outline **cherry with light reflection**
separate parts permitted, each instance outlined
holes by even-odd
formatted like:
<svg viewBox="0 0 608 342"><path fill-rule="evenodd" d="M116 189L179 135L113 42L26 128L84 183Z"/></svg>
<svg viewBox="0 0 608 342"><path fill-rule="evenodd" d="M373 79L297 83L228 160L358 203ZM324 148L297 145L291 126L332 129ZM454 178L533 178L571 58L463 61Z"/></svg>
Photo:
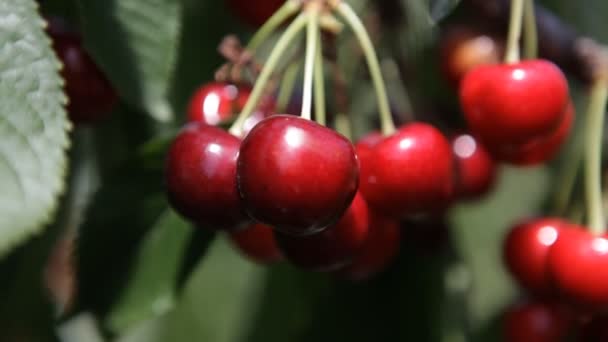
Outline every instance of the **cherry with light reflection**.
<svg viewBox="0 0 608 342"><path fill-rule="evenodd" d="M561 231L560 236L551 248L548 258L548 266L554 285L561 296L574 306L588 312L608 310L608 236L596 236L580 227L572 227L574 228Z"/></svg>
<svg viewBox="0 0 608 342"><path fill-rule="evenodd" d="M237 179L241 202L247 212L254 220L271 226L284 233L294 235L306 235L318 232L337 222L349 206L357 191L359 178L358 162L353 146L347 138L330 129L309 120L289 115L273 115L263 120L255 126L242 142L238 158Z"/></svg>
<svg viewBox="0 0 608 342"><path fill-rule="evenodd" d="M240 139L219 128L199 122L187 124L176 137L169 150L166 163L165 178L169 201L177 212L189 219L202 225L217 229L235 229L248 220L241 208L236 185L236 165L240 144Z"/></svg>
<svg viewBox="0 0 608 342"><path fill-rule="evenodd" d="M556 65L546 60L525 60L518 63L480 66L467 73L461 83L460 90L460 99L463 110L470 129L477 136L481 137L485 144L499 146L503 144L523 144L540 137L544 137L556 131L563 121L569 101L568 85L564 75Z"/></svg>
<svg viewBox="0 0 608 342"><path fill-rule="evenodd" d="M89 124L97 122L107 116L118 102L118 97L114 89L106 77L85 49L82 44L80 35L70 30L65 22L59 18L49 16L47 31L52 40L52 45L63 66L61 74L65 81L65 91L68 98L67 110L70 120L77 124Z"/></svg>
<svg viewBox="0 0 608 342"><path fill-rule="evenodd" d="M397 218L424 213L439 211L447 207L453 194L453 159L450 143L440 131L431 125L417 122L405 125L392 135L374 145L369 156L365 158L367 162L364 168L365 177L361 182L361 191L371 208L390 217Z"/></svg>
<svg viewBox="0 0 608 342"><path fill-rule="evenodd" d="M355 148L357 156L359 161L360 177L360 182L368 177L368 170L370 163L369 158L375 145L384 139L381 133L377 131L372 131L374 132L369 133L362 138L356 143Z"/></svg>
<svg viewBox="0 0 608 342"><path fill-rule="evenodd" d="M299 267L306 270L327 272L335 270L351 262L366 242L370 226L370 215L367 204L358 192L350 206L338 222L321 232L305 236L292 236L277 232L276 235L279 246L288 261Z"/></svg>
<svg viewBox="0 0 608 342"><path fill-rule="evenodd" d="M553 295L554 286L548 268L549 251L568 225L568 223L558 218L540 218L525 221L518 224L513 227L508 234L504 242L503 252L504 262L511 273L521 286L525 288L532 293L543 296Z"/></svg>
<svg viewBox="0 0 608 342"><path fill-rule="evenodd" d="M217 126L231 121L238 115L245 105L252 91L251 87L244 85L239 85L222 82L211 82L200 87L193 95L188 105L188 121L193 122L203 122L207 124ZM243 125L243 135L250 131L252 127L273 111L274 107L273 101L269 98L263 98L257 108L245 121Z"/></svg>
<svg viewBox="0 0 608 342"><path fill-rule="evenodd" d="M471 135L467 134L461 134L452 137L452 147L456 161L455 193L458 198L465 199L474 199L487 194L495 182L497 173L497 167L495 162L483 145Z"/></svg>
<svg viewBox="0 0 608 342"><path fill-rule="evenodd" d="M504 316L503 327L504 342L551 342L564 341L572 331L574 324L571 314L554 304L533 301L519 303L508 309Z"/></svg>
<svg viewBox="0 0 608 342"><path fill-rule="evenodd" d="M278 246L271 227L261 224L253 224L246 228L229 232L230 239L239 251L254 261L261 264L268 264L277 262L283 260L283 256Z"/></svg>

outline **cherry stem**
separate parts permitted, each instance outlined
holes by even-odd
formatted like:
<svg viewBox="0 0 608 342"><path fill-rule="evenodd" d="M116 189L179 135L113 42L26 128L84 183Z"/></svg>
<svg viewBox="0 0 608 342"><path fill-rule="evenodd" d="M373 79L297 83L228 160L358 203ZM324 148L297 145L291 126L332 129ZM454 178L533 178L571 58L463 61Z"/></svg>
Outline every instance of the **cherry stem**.
<svg viewBox="0 0 608 342"><path fill-rule="evenodd" d="M301 117L310 120L312 117L312 108L313 78L315 66L315 58L317 47L317 37L319 33L318 22L320 9L317 2L310 2L305 11L308 13L306 43L305 58L304 73Z"/></svg>
<svg viewBox="0 0 608 342"><path fill-rule="evenodd" d="M247 45L247 50L252 51L256 50L277 28L291 16L298 12L302 5L301 1L295 0L287 0L255 33Z"/></svg>
<svg viewBox="0 0 608 342"><path fill-rule="evenodd" d="M585 170L585 186L587 210L587 218L590 230L593 234L602 235L606 230L602 204L601 169L601 159L602 137L606 104L608 99L608 84L605 78L597 78L592 86L586 120L586 141Z"/></svg>
<svg viewBox="0 0 608 342"><path fill-rule="evenodd" d="M381 70L375 50L370 38L363 24L350 5L342 1L332 2L335 9L344 19L354 32L365 55L372 80L374 84L379 110L381 122L381 126L383 135L390 135L394 133L396 129L393 121L391 115L386 89Z"/></svg>
<svg viewBox="0 0 608 342"><path fill-rule="evenodd" d="M538 37L535 10L534 0L525 0L524 19L524 57L527 59L533 59L537 58L538 54Z"/></svg>
<svg viewBox="0 0 608 342"><path fill-rule="evenodd" d="M343 112L339 112L336 114L335 121L335 127L338 132L349 139L350 140L352 140L352 129L350 120L347 114Z"/></svg>
<svg viewBox="0 0 608 342"><path fill-rule="evenodd" d="M510 20L509 24L509 28L507 40L507 48L505 56L505 62L510 64L518 62L520 59L520 54L519 41L521 37L524 1L531 1L529 0L511 0Z"/></svg>
<svg viewBox="0 0 608 342"><path fill-rule="evenodd" d="M283 75L282 79L281 84L277 98L277 108L279 112L284 113L288 106L291 99L297 78L300 65L300 61L294 61L288 65ZM293 113L287 113L290 114L295 114Z"/></svg>
<svg viewBox="0 0 608 342"><path fill-rule="evenodd" d="M314 83L315 116L316 122L322 125L326 125L326 109L324 69L324 61L323 56L321 36L318 33L317 38L317 46L315 56Z"/></svg>
<svg viewBox="0 0 608 342"><path fill-rule="evenodd" d="M267 83L279 62L286 49L290 45L307 23L308 19L308 15L304 13L299 15L289 26L276 43L262 69L250 95L246 103L238 117L228 131L234 135L240 135L243 123L253 111L257 105L265 88Z"/></svg>

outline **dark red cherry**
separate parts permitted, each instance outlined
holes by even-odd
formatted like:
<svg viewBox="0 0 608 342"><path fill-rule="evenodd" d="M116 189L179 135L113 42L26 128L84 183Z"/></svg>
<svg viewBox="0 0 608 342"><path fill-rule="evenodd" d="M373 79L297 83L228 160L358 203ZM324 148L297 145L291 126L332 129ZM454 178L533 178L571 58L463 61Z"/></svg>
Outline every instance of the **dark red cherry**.
<svg viewBox="0 0 608 342"><path fill-rule="evenodd" d="M523 166L531 166L541 164L554 158L557 154L564 143L567 139L574 123L575 115L574 106L570 103L566 110L563 120L558 128L553 132L545 136L539 137L523 144L505 144L493 146L489 145L492 155L499 160L516 165Z"/></svg>
<svg viewBox="0 0 608 342"><path fill-rule="evenodd" d="M553 283L560 295L575 306L587 311L603 311L608 310L608 236L596 236L580 227L574 227L574 229L567 229L560 232L560 236L551 248L548 258L548 264Z"/></svg>
<svg viewBox="0 0 608 342"><path fill-rule="evenodd" d="M266 0L262 1L240 0L226 0L229 7L241 20L250 25L255 27L260 26L268 20L281 6L286 0Z"/></svg>
<svg viewBox="0 0 608 342"><path fill-rule="evenodd" d="M373 148L376 144L383 140L383 135L379 132L375 131L368 134L359 140L355 146L355 148L359 162L360 177L360 181L367 178L369 161L369 157L371 156Z"/></svg>
<svg viewBox="0 0 608 342"><path fill-rule="evenodd" d="M117 103L117 95L112 86L82 45L80 36L68 30L59 20L49 19L48 31L53 43L53 47L63 66L61 74L65 81L64 89L68 98L67 112L70 118L75 124L83 124L94 123L107 116Z"/></svg>
<svg viewBox="0 0 608 342"><path fill-rule="evenodd" d="M247 220L241 208L236 185L236 164L240 143L240 139L221 129L199 122L187 124L176 137L168 153L165 176L169 200L174 208L181 214L197 223L217 229L233 229Z"/></svg>
<svg viewBox="0 0 608 342"><path fill-rule="evenodd" d="M309 120L289 115L274 115L263 120L251 130L242 143L238 160L238 186L244 208L253 219L271 226L285 233L295 235L303 235L315 233L337 222L349 206L357 190L358 184L358 161L352 144L344 137L334 131Z"/></svg>
<svg viewBox="0 0 608 342"><path fill-rule="evenodd" d="M193 122L202 122L216 126L234 120L243 108L248 100L251 93L251 87L244 85L238 85L220 82L212 82L202 86L195 92L190 101L188 107L188 121ZM243 132L242 136L246 135L255 125L274 110L274 102L269 98L263 98L260 102L257 108L244 123Z"/></svg>
<svg viewBox="0 0 608 342"><path fill-rule="evenodd" d="M512 144L522 144L538 137L545 136L555 131L563 120L566 108L569 102L568 84L561 70L551 62L544 60L527 60L516 63L508 64L479 66L467 73L461 83L460 92L460 101L467 121L472 132L489 145Z"/></svg>
<svg viewBox="0 0 608 342"><path fill-rule="evenodd" d="M283 256L277 245L272 228L262 224L253 224L246 228L230 232L229 235L230 239L239 251L251 259L261 264L269 264L283 260Z"/></svg>
<svg viewBox="0 0 608 342"><path fill-rule="evenodd" d="M455 188L456 196L463 199L473 199L487 194L495 182L497 173L497 167L495 162L483 145L471 135L467 134L460 134L452 138L452 147L456 161L456 167Z"/></svg>
<svg viewBox="0 0 608 342"><path fill-rule="evenodd" d="M496 64L500 63L503 53L504 43L497 38L491 35L472 28L464 27L454 27L447 30L441 40L441 70L449 82L457 86L467 72L476 67L481 65Z"/></svg>
<svg viewBox="0 0 608 342"><path fill-rule="evenodd" d="M392 135L385 138L374 146L368 160L364 177L361 181L361 191L370 207L382 214L396 218L416 214L425 213L442 209L448 205L453 192L453 161L450 143L440 131L431 125L423 123L411 123L404 126Z"/></svg>
<svg viewBox="0 0 608 342"><path fill-rule="evenodd" d="M570 334L573 327L572 316L554 304L550 304L541 302L524 302L516 305L508 309L504 317L504 342L554 342L565 341L565 338Z"/></svg>
<svg viewBox="0 0 608 342"><path fill-rule="evenodd" d="M566 226L566 222L557 218L541 218L539 219L533 219L522 222L513 227L506 237L503 248L503 259L508 269L521 286L533 293L537 295L545 296L553 294L553 285L551 276L548 270L548 257L550 249Z"/></svg>
<svg viewBox="0 0 608 342"><path fill-rule="evenodd" d="M350 206L338 222L321 232L305 236L295 236L278 233L276 235L280 248L288 261L301 268L314 271L330 271L335 270L349 263L366 242L368 235L370 221L368 207L361 195L357 193Z"/></svg>
<svg viewBox="0 0 608 342"><path fill-rule="evenodd" d="M370 211L370 220L368 237L350 264L349 264L339 271L339 274L351 280L361 280L369 278L379 273L388 267L392 261L396 258L399 252L400 244L400 231L399 226L396 221L382 216Z"/></svg>
<svg viewBox="0 0 608 342"><path fill-rule="evenodd" d="M608 341L608 316L604 315L596 315L587 322L583 323L580 330L580 335L576 341L581 342L601 342Z"/></svg>

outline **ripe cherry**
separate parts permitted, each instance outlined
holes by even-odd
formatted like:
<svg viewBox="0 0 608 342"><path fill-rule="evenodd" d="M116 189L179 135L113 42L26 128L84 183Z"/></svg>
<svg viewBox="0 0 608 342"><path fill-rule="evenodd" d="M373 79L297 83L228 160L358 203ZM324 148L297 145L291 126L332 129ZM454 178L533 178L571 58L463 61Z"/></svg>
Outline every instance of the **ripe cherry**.
<svg viewBox="0 0 608 342"><path fill-rule="evenodd" d="M61 20L51 18L47 29L52 40L54 49L63 66L61 74L65 81L65 91L68 98L67 112L70 118L75 124L85 124L97 122L108 115L117 102L117 95L109 82L82 45L80 36L68 30Z"/></svg>
<svg viewBox="0 0 608 342"><path fill-rule="evenodd" d="M251 130L241 145L238 161L237 180L242 203L246 211L253 219L271 226L285 233L295 235L304 235L318 232L337 222L349 206L357 190L358 184L358 162L352 145L346 138L332 130L306 119L288 115L274 115L263 120Z"/></svg>
<svg viewBox="0 0 608 342"><path fill-rule="evenodd" d="M548 135L555 131L563 120L566 108L569 103L568 84L561 70L551 62L543 60L526 60L518 63L510 64L480 66L470 71L461 82L460 93L461 104L467 121L473 133L481 137L483 141L489 145L514 144L522 144L536 138Z"/></svg>
<svg viewBox="0 0 608 342"><path fill-rule="evenodd" d="M246 228L230 232L229 236L231 240L240 252L255 261L261 264L269 264L283 260L283 256L277 245L272 228L262 224L253 224Z"/></svg>
<svg viewBox="0 0 608 342"><path fill-rule="evenodd" d="M494 184L496 179L497 169L496 164L486 149L479 141L469 134L460 134L452 138L452 147L456 161L456 167L455 188L456 196L463 199L470 199L477 198L486 194Z"/></svg>
<svg viewBox="0 0 608 342"><path fill-rule="evenodd" d="M359 161L360 173L360 181L367 178L369 166L370 165L369 158L371 156L372 152L374 146L384 138L380 132L375 131L368 134L358 141L355 147L356 153Z"/></svg>
<svg viewBox="0 0 608 342"><path fill-rule="evenodd" d="M368 207L361 195L357 193L350 206L338 222L321 232L305 236L294 236L277 233L278 243L286 258L295 265L301 268L314 271L330 271L335 270L349 263L362 247L368 238L370 220Z"/></svg>
<svg viewBox="0 0 608 342"><path fill-rule="evenodd" d="M555 243L551 248L548 259L548 266L555 286L560 294L573 305L587 311L604 310L608 309L608 236L596 236L580 227L574 227L579 229L571 229L563 230Z"/></svg>
<svg viewBox="0 0 608 342"><path fill-rule="evenodd" d="M608 316L604 315L597 315L593 317L587 322L583 323L581 327L581 331L580 335L577 340L579 342L599 342L608 341Z"/></svg>
<svg viewBox="0 0 608 342"><path fill-rule="evenodd" d="M245 105L251 93L251 87L244 85L238 85L220 82L212 82L202 86L195 92L190 101L188 107L188 121L193 122L200 121L214 126L224 124L236 118ZM268 98L263 98L260 102L256 111L250 115L243 125L243 136L247 134L256 124L273 111L274 107L274 102Z"/></svg>
<svg viewBox="0 0 608 342"><path fill-rule="evenodd" d="M364 177L361 181L361 191L371 208L381 213L394 218L440 210L448 205L453 192L453 161L451 147L448 141L439 130L429 124L421 123L411 123L404 126L391 136L385 138L374 146L364 169Z"/></svg>
<svg viewBox="0 0 608 342"><path fill-rule="evenodd" d="M523 144L506 144L493 146L489 145L492 155L499 160L521 166L531 166L540 164L552 159L556 156L562 146L567 139L574 123L575 113L574 106L570 103L566 110L565 115L559 127L553 132L545 136L539 137Z"/></svg>
<svg viewBox="0 0 608 342"><path fill-rule="evenodd" d="M379 273L388 267L392 261L396 258L399 252L401 231L399 226L396 221L382 216L370 211L370 220L368 237L350 264L339 270L339 274L346 278L353 280L361 280L369 278Z"/></svg>
<svg viewBox="0 0 608 342"><path fill-rule="evenodd" d="M565 221L555 218L542 218L528 220L515 225L508 234L504 242L503 253L504 262L511 273L520 284L529 291L537 295L545 296L553 294L553 283L548 268L548 259L549 251L565 228L567 224Z"/></svg>
<svg viewBox="0 0 608 342"><path fill-rule="evenodd" d="M168 153L165 175L169 201L179 213L197 223L217 229L234 229L247 220L242 211L236 185L236 164L240 143L240 139L218 128L199 122L186 125L175 139Z"/></svg>
<svg viewBox="0 0 608 342"><path fill-rule="evenodd" d="M476 67L481 65L496 64L500 63L504 47L504 43L497 38L473 28L461 26L448 29L442 38L441 43L441 67L443 73L452 84L457 85L467 72Z"/></svg>
<svg viewBox="0 0 608 342"><path fill-rule="evenodd" d="M242 20L248 24L255 27L260 26L264 23L271 17L273 13L277 11L286 0L266 0L262 1L240 0L227 0L227 3L230 9Z"/></svg>
<svg viewBox="0 0 608 342"><path fill-rule="evenodd" d="M505 313L503 329L504 329L504 342L554 342L563 341L569 335L573 325L572 319L568 313L555 305L539 302L524 302L516 305L512 307Z"/></svg>

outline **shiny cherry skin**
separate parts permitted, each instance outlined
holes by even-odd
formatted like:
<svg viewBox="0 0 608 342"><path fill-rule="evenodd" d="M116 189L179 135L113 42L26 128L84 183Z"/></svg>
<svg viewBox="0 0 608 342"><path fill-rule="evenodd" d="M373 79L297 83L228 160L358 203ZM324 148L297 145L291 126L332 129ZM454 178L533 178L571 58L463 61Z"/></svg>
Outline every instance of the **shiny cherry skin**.
<svg viewBox="0 0 608 342"><path fill-rule="evenodd" d="M456 196L461 199L475 199L487 194L495 183L497 176L497 166L495 161L483 145L471 135L467 134L460 134L452 137L452 148L456 161L455 188Z"/></svg>
<svg viewBox="0 0 608 342"><path fill-rule="evenodd" d="M187 124L176 137L169 150L166 165L165 178L169 200L175 210L185 217L203 226L213 229L235 229L247 220L241 207L236 185L236 164L240 143L238 138L217 127L207 125L201 122Z"/></svg>
<svg viewBox="0 0 608 342"><path fill-rule="evenodd" d="M252 224L246 228L229 232L230 239L236 248L243 254L255 262L262 264L270 264L283 260L283 256L277 244L272 228L262 224Z"/></svg>
<svg viewBox="0 0 608 342"><path fill-rule="evenodd" d="M496 64L500 63L504 48L504 43L496 37L473 28L463 26L457 27L449 28L441 39L440 51L441 55L441 69L447 80L453 85L457 85L467 72L480 65Z"/></svg>
<svg viewBox="0 0 608 342"><path fill-rule="evenodd" d="M240 0L227 0L228 7L233 11L233 13L246 23L254 27L262 26L283 4L286 0L266 0L262 1Z"/></svg>
<svg viewBox="0 0 608 342"><path fill-rule="evenodd" d="M539 218L527 220L518 224L513 227L506 237L503 247L503 259L505 264L510 272L522 287L538 296L549 296L553 294L553 283L548 268L548 256L551 248L567 225L566 222L558 218Z"/></svg>
<svg viewBox="0 0 608 342"><path fill-rule="evenodd" d="M361 195L357 193L350 206L338 222L321 232L305 236L292 236L277 232L276 236L280 247L287 260L298 267L306 270L326 272L335 270L349 263L362 247L368 238L370 220L368 207Z"/></svg>
<svg viewBox="0 0 608 342"><path fill-rule="evenodd" d="M238 159L237 174L238 186L243 205L248 214L256 221L267 224L287 234L298 235L306 235L318 232L337 222L349 206L357 191L359 174L357 158L353 146L348 139L334 131L309 120L289 115L274 115L263 120L251 130L242 143Z"/></svg>
<svg viewBox="0 0 608 342"><path fill-rule="evenodd" d="M201 121L210 125L220 125L235 119L236 117L244 107L252 91L251 87L244 85L238 85L222 82L211 82L200 87L193 95L188 105L188 121L193 122ZM261 100L256 110L244 122L242 136L246 135L256 124L271 113L274 109L274 101L266 97Z"/></svg>
<svg viewBox="0 0 608 342"><path fill-rule="evenodd" d="M396 258L399 252L400 246L401 231L398 223L394 220L370 211L370 220L368 237L351 262L337 272L343 277L355 281L361 281L372 277L378 274L387 268Z"/></svg>
<svg viewBox="0 0 608 342"><path fill-rule="evenodd" d="M440 210L447 206L453 193L453 161L450 143L440 131L431 125L423 123L411 123L404 126L392 135L385 138L374 146L368 160L366 173L361 181L361 191L371 208L390 217L397 218Z"/></svg>
<svg viewBox="0 0 608 342"><path fill-rule="evenodd" d="M117 94L108 80L84 48L79 35L68 30L59 20L49 18L49 25L47 30L52 40L52 45L63 66L61 74L65 81L65 91L68 98L67 110L70 118L75 124L92 124L106 117L114 107L118 100Z"/></svg>
<svg viewBox="0 0 608 342"><path fill-rule="evenodd" d="M560 150L569 136L572 127L574 123L575 115L574 106L570 103L566 110L564 118L559 127L553 132L545 136L539 137L523 144L506 144L493 146L489 145L491 153L497 159L504 162L519 166L533 166L541 164L554 158Z"/></svg>
<svg viewBox="0 0 608 342"><path fill-rule="evenodd" d="M557 240L551 248L548 258L548 266L554 285L561 296L574 306L588 312L608 310L608 236L595 236L580 226L573 229L563 230Z"/></svg>
<svg viewBox="0 0 608 342"><path fill-rule="evenodd" d="M556 342L563 341L570 334L574 324L571 315L555 304L539 302L524 302L516 305L508 309L504 316L503 327L504 337L503 342Z"/></svg>
<svg viewBox="0 0 608 342"><path fill-rule="evenodd" d="M460 90L460 101L467 121L471 130L476 136L480 136L486 143L494 145L507 144L521 144L555 131L563 120L566 108L569 102L568 85L564 75L558 67L546 60L527 60L516 63L508 64L479 66L467 73L461 83Z"/></svg>
<svg viewBox="0 0 608 342"><path fill-rule="evenodd" d="M376 144L382 141L383 137L381 133L377 131L373 131L362 138L356 143L355 148L359 163L360 177L360 181L367 178L368 170L369 169L368 165L370 165L369 158L371 156L373 148Z"/></svg>

